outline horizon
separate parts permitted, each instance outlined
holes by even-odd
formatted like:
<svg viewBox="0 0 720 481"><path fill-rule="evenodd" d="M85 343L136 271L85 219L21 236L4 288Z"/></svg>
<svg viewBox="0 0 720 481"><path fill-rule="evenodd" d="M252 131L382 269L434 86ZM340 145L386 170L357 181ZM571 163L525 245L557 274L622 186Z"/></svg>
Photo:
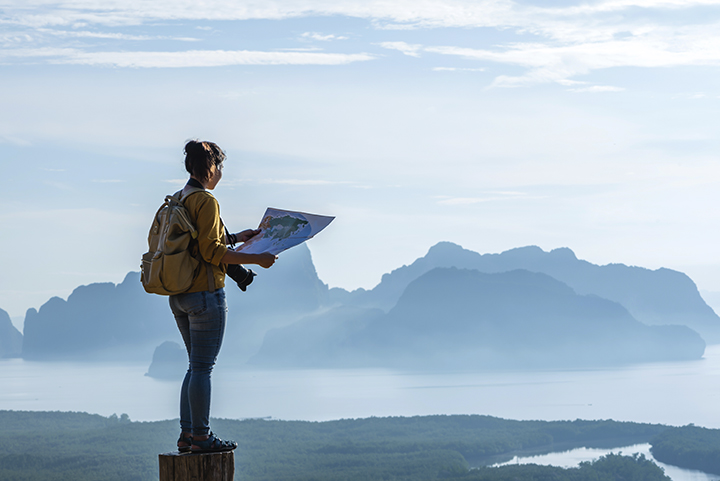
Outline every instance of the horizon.
<svg viewBox="0 0 720 481"><path fill-rule="evenodd" d="M592 264L620 263L654 269L663 267L687 273L702 292L720 292L720 253L717 248L720 165L716 108L720 95L714 78L720 65L720 5L711 1L465 1L369 3L354 1L332 4L315 0L254 4L215 0L198 7L190 2L170 3L36 2L31 6L11 0L0 17L0 65L4 87L0 92L0 142L5 178L2 214L0 305L14 320L55 296L65 298L77 286L98 282L120 282L127 273L138 270L152 216L164 197L185 182L181 148L189 137L216 141L228 154L224 179L214 192L231 231L255 227L268 206L337 217L333 224L309 243L319 278L331 287L372 289L385 273L422 257L436 242L449 241L484 255L535 244L546 251L565 246Z"/></svg>

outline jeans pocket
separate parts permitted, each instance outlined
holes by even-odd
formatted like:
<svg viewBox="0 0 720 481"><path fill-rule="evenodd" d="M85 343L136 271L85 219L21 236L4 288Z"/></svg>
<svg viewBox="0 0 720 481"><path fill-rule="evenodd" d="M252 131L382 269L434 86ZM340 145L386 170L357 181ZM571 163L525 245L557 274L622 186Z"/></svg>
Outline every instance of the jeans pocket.
<svg viewBox="0 0 720 481"><path fill-rule="evenodd" d="M208 304L206 294L208 294L204 291L195 293L187 294L185 299L183 299L183 308L186 313L192 316L201 316L207 312L208 308Z"/></svg>

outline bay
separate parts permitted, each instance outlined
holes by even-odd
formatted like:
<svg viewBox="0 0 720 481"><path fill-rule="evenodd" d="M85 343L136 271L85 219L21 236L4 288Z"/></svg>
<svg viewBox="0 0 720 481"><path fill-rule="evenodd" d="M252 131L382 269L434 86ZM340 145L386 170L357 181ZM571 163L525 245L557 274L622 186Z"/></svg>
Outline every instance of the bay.
<svg viewBox="0 0 720 481"><path fill-rule="evenodd" d="M513 372L406 372L376 369L332 370L262 370L218 364L213 375L213 417L236 418L271 417L275 419L320 421L344 418L446 414L485 414L509 419L540 420L609 419L680 426L688 424L720 429L720 345L707 348L704 359L687 362L646 364L614 369ZM35 362L18 359L0 360L0 409L80 411L105 415L127 413L132 420L147 421L176 418L180 381L162 381L144 376L149 364L125 363Z"/></svg>

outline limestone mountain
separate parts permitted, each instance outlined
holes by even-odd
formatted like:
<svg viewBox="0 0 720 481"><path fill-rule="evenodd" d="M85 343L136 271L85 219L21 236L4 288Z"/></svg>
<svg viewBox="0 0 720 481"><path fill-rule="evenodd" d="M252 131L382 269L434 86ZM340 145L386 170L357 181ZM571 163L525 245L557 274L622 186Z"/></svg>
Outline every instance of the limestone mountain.
<svg viewBox="0 0 720 481"><path fill-rule="evenodd" d="M66 300L56 297L50 299L37 310L29 308L25 320L25 333L21 356L27 359L150 359L156 346L165 341L182 342L166 296L146 294L141 285L138 272L130 272L120 284L98 283L76 288ZM268 328L285 325L317 309L326 300L328 288L318 279L308 247L302 245L284 253L272 269L256 268L257 276L246 292L240 291L230 278L226 278L226 292L229 309L224 348L221 355L243 361L258 349Z"/></svg>
<svg viewBox="0 0 720 481"><path fill-rule="evenodd" d="M604 366L643 362L697 359L703 356L705 343L699 335L686 326L648 326L638 322L621 304L591 295L580 295L565 284L544 274L520 270L490 274L455 268L436 268L422 275L408 285L395 306L387 314L366 308L344 308L304 320L286 328L268 332L265 344L251 362L259 365L321 367L388 367L438 369L472 369Z"/></svg>
<svg viewBox="0 0 720 481"><path fill-rule="evenodd" d="M20 357L21 355L23 336L12 323L11 319L6 311L0 309L0 358L9 358Z"/></svg>
<svg viewBox="0 0 720 481"><path fill-rule="evenodd" d="M430 248L426 255L407 266L403 266L383 276L380 283L372 290L358 290L349 292L334 288L330 294L335 302L363 307L376 307L387 311L393 307L409 284L425 273L437 267L454 267L475 270L486 273L498 273L521 269L546 274L566 284L580 295L592 294L621 304L640 322L651 325L666 325L673 324L686 325L700 333L708 343L720 343L720 317L705 303L693 281L684 273L664 268L653 270L620 264L597 265L578 259L569 248L561 248L546 252L538 247L532 246L513 249L497 254L479 254L448 242L441 242Z"/></svg>

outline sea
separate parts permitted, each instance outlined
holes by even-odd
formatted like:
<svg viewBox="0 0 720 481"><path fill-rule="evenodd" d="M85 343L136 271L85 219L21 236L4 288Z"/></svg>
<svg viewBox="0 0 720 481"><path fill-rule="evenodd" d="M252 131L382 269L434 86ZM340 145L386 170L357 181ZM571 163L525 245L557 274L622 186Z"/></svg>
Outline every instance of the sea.
<svg viewBox="0 0 720 481"><path fill-rule="evenodd" d="M625 367L592 370L480 371L401 371L380 369L264 370L218 363L213 374L212 416L233 419L254 418L319 421L370 417L467 414L479 414L519 420L595 420L608 419L679 426L691 424L709 428L720 428L720 344L707 347L703 360L644 364ZM178 395L181 379L166 381L146 377L149 363L85 362L40 362L17 359L0 359L0 410L69 411L95 413L105 416L127 414L133 422L178 418ZM641 453L650 458L649 445L635 445L603 450L582 449L533 457L518 457L509 462L568 466L612 452ZM718 476L661 465L675 481L706 481L720 479Z"/></svg>

